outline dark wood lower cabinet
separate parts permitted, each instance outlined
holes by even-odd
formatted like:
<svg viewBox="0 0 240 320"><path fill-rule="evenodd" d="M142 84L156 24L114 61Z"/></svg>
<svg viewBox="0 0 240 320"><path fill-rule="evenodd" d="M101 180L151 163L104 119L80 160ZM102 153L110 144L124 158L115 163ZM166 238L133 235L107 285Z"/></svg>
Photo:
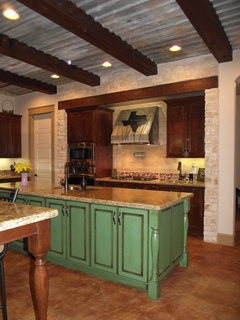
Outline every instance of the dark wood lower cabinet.
<svg viewBox="0 0 240 320"><path fill-rule="evenodd" d="M192 236L199 237L203 237L204 215L204 187L183 186L177 185L168 185L139 183L135 183L124 181L125 182L109 181L95 181L95 185L99 186L118 187L123 188L144 189L162 191L182 192L193 193L194 196L190 199L190 209L188 217L189 217L189 225L188 234Z"/></svg>

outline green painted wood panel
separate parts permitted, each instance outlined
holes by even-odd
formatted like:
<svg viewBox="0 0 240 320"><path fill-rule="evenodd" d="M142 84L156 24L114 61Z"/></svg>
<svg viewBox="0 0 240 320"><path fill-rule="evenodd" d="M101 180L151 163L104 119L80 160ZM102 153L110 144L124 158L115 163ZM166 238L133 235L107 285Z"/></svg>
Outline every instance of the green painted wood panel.
<svg viewBox="0 0 240 320"><path fill-rule="evenodd" d="M25 204L27 201L27 196L18 194L17 196L16 203L18 203Z"/></svg>
<svg viewBox="0 0 240 320"><path fill-rule="evenodd" d="M172 207L172 262L174 263L183 253L183 247L184 227L184 205L185 204L181 203Z"/></svg>
<svg viewBox="0 0 240 320"><path fill-rule="evenodd" d="M137 280L147 281L148 259L148 211L146 210L126 208L119 208L118 219L118 237L119 241L118 246L119 254L118 273L123 276Z"/></svg>
<svg viewBox="0 0 240 320"><path fill-rule="evenodd" d="M58 210L58 216L55 217L50 220L50 226L51 244L51 248L47 255L47 257L57 257L55 258L61 257L65 258L66 254L66 233L65 222L66 216L65 209L66 201L57 199L46 199L46 206L50 208L53 208Z"/></svg>
<svg viewBox="0 0 240 320"><path fill-rule="evenodd" d="M116 207L111 206L97 205L91 205L91 246L92 266L96 268L110 272L115 273L117 272L117 230L116 219L117 211Z"/></svg>
<svg viewBox="0 0 240 320"><path fill-rule="evenodd" d="M159 275L165 271L165 270L171 266L171 232L172 210L173 209L169 208L160 212L159 236Z"/></svg>
<svg viewBox="0 0 240 320"><path fill-rule="evenodd" d="M45 206L45 198L36 196L27 196L27 202L25 202L29 205L36 206L41 206L39 207Z"/></svg>
<svg viewBox="0 0 240 320"><path fill-rule="evenodd" d="M69 202L68 200L67 205L67 217L68 215L67 224L67 259L82 264L90 265L90 208L89 210L90 205L84 203L73 201Z"/></svg>

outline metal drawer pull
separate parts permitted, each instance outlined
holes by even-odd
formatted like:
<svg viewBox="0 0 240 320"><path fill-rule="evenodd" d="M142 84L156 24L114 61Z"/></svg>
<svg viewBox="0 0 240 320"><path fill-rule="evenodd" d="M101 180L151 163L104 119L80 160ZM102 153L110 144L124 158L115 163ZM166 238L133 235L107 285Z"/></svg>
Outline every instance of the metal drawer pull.
<svg viewBox="0 0 240 320"><path fill-rule="evenodd" d="M119 212L118 217L118 224L121 225L121 221L120 216L121 218L121 212Z"/></svg>
<svg viewBox="0 0 240 320"><path fill-rule="evenodd" d="M116 224L116 219L115 218L116 212L114 210L113 215L113 222L115 226Z"/></svg>

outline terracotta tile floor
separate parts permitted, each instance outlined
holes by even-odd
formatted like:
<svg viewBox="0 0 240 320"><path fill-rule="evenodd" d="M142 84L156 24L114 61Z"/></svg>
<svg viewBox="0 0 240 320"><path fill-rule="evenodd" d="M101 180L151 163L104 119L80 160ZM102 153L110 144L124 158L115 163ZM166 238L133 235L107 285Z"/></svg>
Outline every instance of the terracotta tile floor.
<svg viewBox="0 0 240 320"><path fill-rule="evenodd" d="M188 245L190 256L190 263L188 268L182 268L178 267L162 281L162 297L157 301L148 300L146 292L102 279L76 271L67 269L48 263L48 267L50 278L50 286L48 320L66 320L70 319L79 320L169 320L177 319L206 320L240 320L240 247L231 247L205 243L201 239L189 238ZM5 261L5 272L9 320L34 320L34 316L28 284L28 258L20 254L8 251Z"/></svg>

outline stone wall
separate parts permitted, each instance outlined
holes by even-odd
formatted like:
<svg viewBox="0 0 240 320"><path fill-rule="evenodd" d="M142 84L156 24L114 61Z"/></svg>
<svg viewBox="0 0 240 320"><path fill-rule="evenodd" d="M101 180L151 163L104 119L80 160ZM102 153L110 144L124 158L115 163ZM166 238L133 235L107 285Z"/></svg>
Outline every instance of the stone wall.
<svg viewBox="0 0 240 320"><path fill-rule="evenodd" d="M204 222L204 241L209 242L217 242L218 224L218 185L219 155L219 110L218 93L218 89L205 90L205 199Z"/></svg>
<svg viewBox="0 0 240 320"><path fill-rule="evenodd" d="M55 180L58 184L63 177L64 179L64 166L67 160L67 115L65 111L66 110L58 110L57 115L57 135L56 144L57 142L56 150L57 154L55 164Z"/></svg>

